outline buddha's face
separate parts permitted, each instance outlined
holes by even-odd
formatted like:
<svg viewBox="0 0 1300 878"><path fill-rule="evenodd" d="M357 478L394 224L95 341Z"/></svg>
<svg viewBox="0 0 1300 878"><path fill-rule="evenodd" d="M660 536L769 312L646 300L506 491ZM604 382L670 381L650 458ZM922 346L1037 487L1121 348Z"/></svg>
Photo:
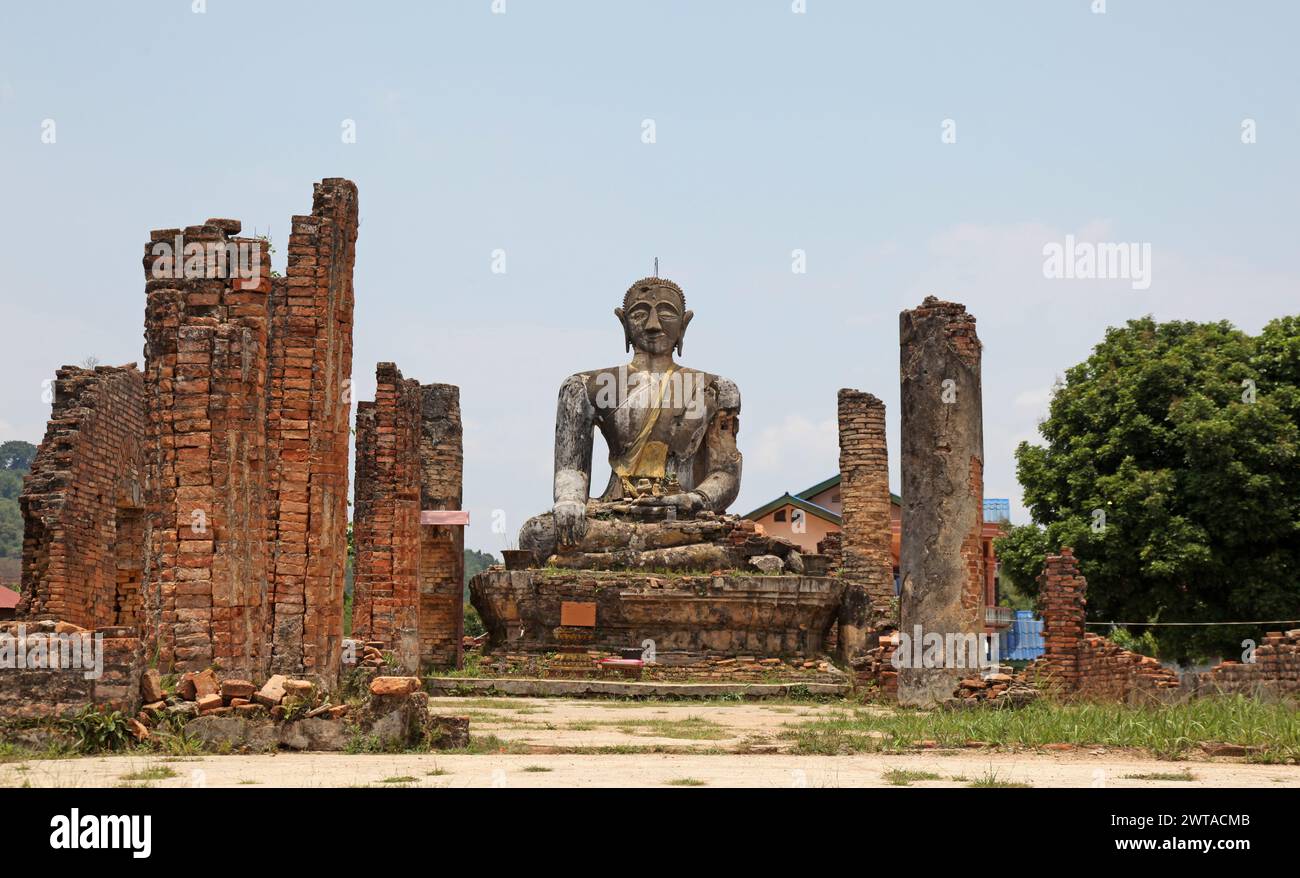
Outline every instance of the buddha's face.
<svg viewBox="0 0 1300 878"><path fill-rule="evenodd" d="M628 338L636 350L653 354L667 354L679 346L690 316L689 312L684 313L681 300L675 290L667 287L651 287L637 292L629 302L626 312L619 315L624 323Z"/></svg>

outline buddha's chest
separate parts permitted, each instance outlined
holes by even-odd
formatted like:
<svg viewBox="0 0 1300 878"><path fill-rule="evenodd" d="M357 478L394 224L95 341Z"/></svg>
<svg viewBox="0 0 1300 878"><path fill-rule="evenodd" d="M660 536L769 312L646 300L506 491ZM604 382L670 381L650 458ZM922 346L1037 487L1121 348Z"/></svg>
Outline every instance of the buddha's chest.
<svg viewBox="0 0 1300 878"><path fill-rule="evenodd" d="M629 375L627 390L614 406L597 406L597 418L615 456L628 447L649 442L662 443L671 455L679 460L687 460L695 454L706 432L712 409L702 379L702 372L677 373L666 377L644 373Z"/></svg>

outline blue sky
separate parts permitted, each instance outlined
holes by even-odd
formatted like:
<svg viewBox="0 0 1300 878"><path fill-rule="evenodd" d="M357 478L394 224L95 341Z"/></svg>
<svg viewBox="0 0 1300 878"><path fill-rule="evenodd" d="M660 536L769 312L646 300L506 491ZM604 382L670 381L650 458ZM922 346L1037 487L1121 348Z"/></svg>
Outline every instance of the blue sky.
<svg viewBox="0 0 1300 878"><path fill-rule="evenodd" d="M160 0L154 2L5 4L0 12L0 338L0 439L40 440L48 412L40 387L61 363L142 361L142 247L149 231L228 215L284 244L290 215L309 212L312 181L346 175L360 186L354 376L359 400L372 397L376 361L395 360L408 377L460 384L466 431L467 546L497 550L511 545L521 521L549 506L555 392L566 374L622 361L622 337L611 311L657 256L696 312L682 362L733 378L743 391L741 512L835 472L835 391L847 385L876 393L888 404L891 453L899 449L897 313L931 293L968 304L984 342L986 495L1012 498L1014 518L1024 521L1011 451L1034 434L1055 376L1085 357L1107 327L1149 312L1161 319L1228 319L1250 332L1297 307L1300 273L1294 263L1300 144L1300 65L1293 44L1300 18L1293 3L1108 0L1102 15L1088 1L875 3L808 0L806 14L793 14L789 0L648 3L505 0L505 14L493 14L491 0L433 3L253 2ZM1065 239L1150 243L1153 282L1044 279L1042 247ZM790 271L794 249L807 252L807 273ZM1242 144L1242 120L1255 120L1257 142ZM506 274L491 272L493 250L506 251ZM495 509L504 510L508 534L489 529ZM56 143L41 143L43 120L55 121ZM941 142L943 120L956 122L956 143ZM642 143L643 119L655 120L655 143ZM356 143L342 141L343 120L355 120Z"/></svg>

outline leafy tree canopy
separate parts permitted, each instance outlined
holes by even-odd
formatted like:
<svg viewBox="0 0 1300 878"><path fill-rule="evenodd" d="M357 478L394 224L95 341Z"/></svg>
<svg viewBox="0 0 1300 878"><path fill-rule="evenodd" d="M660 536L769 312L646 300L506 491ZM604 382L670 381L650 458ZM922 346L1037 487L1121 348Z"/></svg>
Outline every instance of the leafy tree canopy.
<svg viewBox="0 0 1300 878"><path fill-rule="evenodd" d="M1090 621L1223 621L1289 619L1300 616L1300 317L1280 317L1255 338L1226 323L1156 322L1148 316L1110 330L1086 361L1070 369L1057 389L1040 430L1045 446L1022 443L1016 451L1018 476L1035 523L1011 530L997 545L1007 573L1020 588L1034 592L1044 553L1073 545L1087 579ZM1243 638L1259 638L1260 627L1155 628L1164 656L1178 658L1237 654Z"/></svg>
<svg viewBox="0 0 1300 878"><path fill-rule="evenodd" d="M15 440L0 443L0 469L7 470L20 470L25 471L30 470L31 462L35 456L37 449L35 445L22 441Z"/></svg>

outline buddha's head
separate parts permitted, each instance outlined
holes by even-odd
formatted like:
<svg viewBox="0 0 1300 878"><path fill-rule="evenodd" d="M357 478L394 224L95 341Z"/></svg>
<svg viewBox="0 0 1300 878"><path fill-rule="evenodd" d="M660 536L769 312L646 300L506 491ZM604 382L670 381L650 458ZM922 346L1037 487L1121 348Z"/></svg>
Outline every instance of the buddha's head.
<svg viewBox="0 0 1300 878"><path fill-rule="evenodd" d="M667 354L674 350L680 355L685 332L694 312L686 310L684 293L676 283L663 278L649 277L637 281L627 290L622 307L614 311L624 329L626 346L642 352L656 354Z"/></svg>

